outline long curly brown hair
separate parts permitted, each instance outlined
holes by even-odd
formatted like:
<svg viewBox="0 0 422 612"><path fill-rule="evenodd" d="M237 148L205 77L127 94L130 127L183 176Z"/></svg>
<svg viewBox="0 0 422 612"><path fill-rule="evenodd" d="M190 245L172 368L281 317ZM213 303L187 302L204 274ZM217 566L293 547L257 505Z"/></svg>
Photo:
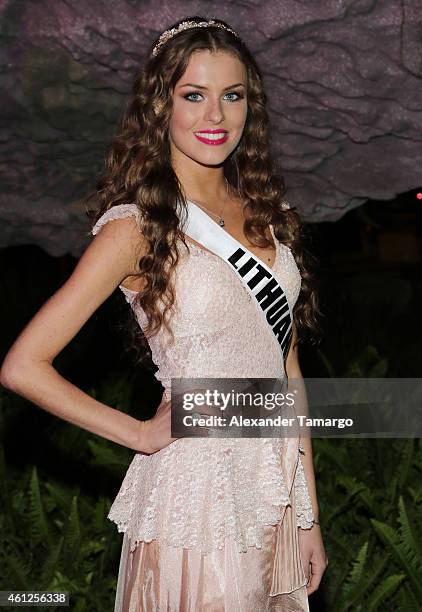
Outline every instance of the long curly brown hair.
<svg viewBox="0 0 422 612"><path fill-rule="evenodd" d="M151 53L158 39L151 46L147 61L136 77L119 128L106 157L105 170L97 181L97 190L86 199L86 203L95 195L101 204L99 210L86 212L94 224L104 212L114 206L126 203L137 203L142 221L142 231L148 245L148 252L139 259L139 277L143 279L143 289L135 296L149 321L147 327L142 331L132 311L129 319L130 348L135 350L138 364L146 365L151 356L148 339L164 326L174 341L171 329L171 317L175 296L172 278L179 259L179 247L182 243L188 249L181 226L186 218L187 208L184 192L171 165L168 127L172 112L172 95L176 84L185 72L192 53L202 50L229 52L244 63L247 73L247 90L248 110L243 134L237 147L224 162L224 174L230 185L240 195L244 210L244 233L254 245L265 248L272 245L264 233L269 224L273 224L276 237L291 249L302 277L302 287L292 315L298 329L298 343L308 339L315 345L319 340L320 327L316 316L320 314L312 269L317 260L306 247L307 231L296 209L285 210L282 206L285 187L282 177L275 175L269 151L268 132L269 121L261 71L244 43L232 33L217 27L199 27L182 31L165 43L155 58ZM179 21L169 28L175 28L183 21L206 21L204 17L193 16ZM225 21L216 20L229 27Z"/></svg>

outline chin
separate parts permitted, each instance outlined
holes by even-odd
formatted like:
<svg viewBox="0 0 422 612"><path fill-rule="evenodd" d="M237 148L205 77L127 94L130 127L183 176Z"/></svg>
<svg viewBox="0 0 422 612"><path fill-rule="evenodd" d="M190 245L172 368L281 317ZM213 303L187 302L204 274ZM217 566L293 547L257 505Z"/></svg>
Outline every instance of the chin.
<svg viewBox="0 0 422 612"><path fill-rule="evenodd" d="M220 155L220 156L211 158L211 156L208 158L192 158L196 161L201 164L207 166L214 166L216 167L222 165L225 161L227 159L228 155Z"/></svg>
<svg viewBox="0 0 422 612"><path fill-rule="evenodd" d="M227 157L231 155L234 150L234 146L226 147L223 145L221 149L215 150L205 151L198 152L200 151L196 150L196 156L197 158L209 163L222 163Z"/></svg>

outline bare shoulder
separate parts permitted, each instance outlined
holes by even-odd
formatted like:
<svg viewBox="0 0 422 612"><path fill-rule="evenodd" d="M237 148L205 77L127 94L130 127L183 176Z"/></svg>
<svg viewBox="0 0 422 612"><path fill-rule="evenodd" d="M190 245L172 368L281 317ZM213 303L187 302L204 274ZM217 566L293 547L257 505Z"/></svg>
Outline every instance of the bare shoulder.
<svg viewBox="0 0 422 612"><path fill-rule="evenodd" d="M111 223L103 224L80 258L69 278L45 303L26 326L10 350L5 361L7 361L7 372L17 372L18 378L22 378L19 373L24 371L25 364L45 361L52 363L54 359L72 339L96 310L113 292L124 279L134 273L138 254L145 248L145 243L135 217L117 218ZM12 379L16 375L7 375Z"/></svg>
<svg viewBox="0 0 422 612"><path fill-rule="evenodd" d="M134 216L108 218L104 224L103 216L94 227L95 237L90 244L83 256L86 257L90 250L95 255L102 256L107 260L112 259L108 268L111 271L115 271L118 277L124 274L123 278L130 275L136 274L138 270L138 261L147 251L147 242L141 231L138 219ZM112 255L111 259L108 253Z"/></svg>

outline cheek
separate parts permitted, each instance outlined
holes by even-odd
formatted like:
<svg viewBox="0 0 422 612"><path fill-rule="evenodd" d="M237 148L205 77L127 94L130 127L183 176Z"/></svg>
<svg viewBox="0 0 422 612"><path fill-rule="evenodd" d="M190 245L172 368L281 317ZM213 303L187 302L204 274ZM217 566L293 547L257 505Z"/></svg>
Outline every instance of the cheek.
<svg viewBox="0 0 422 612"><path fill-rule="evenodd" d="M233 106L227 106L225 113L225 122L228 128L239 130L242 130L245 124L247 116L247 111L248 109L246 104L238 105L233 104Z"/></svg>
<svg viewBox="0 0 422 612"><path fill-rule="evenodd" d="M246 100L242 107L241 111L238 116L239 118L239 123L241 126L243 128L246 122L248 112L248 108Z"/></svg>
<svg viewBox="0 0 422 612"><path fill-rule="evenodd" d="M170 129L174 131L183 130L189 129L195 124L197 112L195 112L195 108L193 108L193 105L180 104L176 103L173 108L172 118L170 124Z"/></svg>

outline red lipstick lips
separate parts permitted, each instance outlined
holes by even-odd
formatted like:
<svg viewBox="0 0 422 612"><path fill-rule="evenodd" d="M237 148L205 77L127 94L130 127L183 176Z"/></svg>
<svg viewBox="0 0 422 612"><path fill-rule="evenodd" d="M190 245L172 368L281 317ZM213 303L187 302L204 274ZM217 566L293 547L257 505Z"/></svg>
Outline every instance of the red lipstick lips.
<svg viewBox="0 0 422 612"><path fill-rule="evenodd" d="M208 145L214 146L219 145L225 143L228 139L229 133L225 130L213 130L207 129L195 133L195 137L201 142ZM204 134L210 134L209 137L202 135Z"/></svg>

